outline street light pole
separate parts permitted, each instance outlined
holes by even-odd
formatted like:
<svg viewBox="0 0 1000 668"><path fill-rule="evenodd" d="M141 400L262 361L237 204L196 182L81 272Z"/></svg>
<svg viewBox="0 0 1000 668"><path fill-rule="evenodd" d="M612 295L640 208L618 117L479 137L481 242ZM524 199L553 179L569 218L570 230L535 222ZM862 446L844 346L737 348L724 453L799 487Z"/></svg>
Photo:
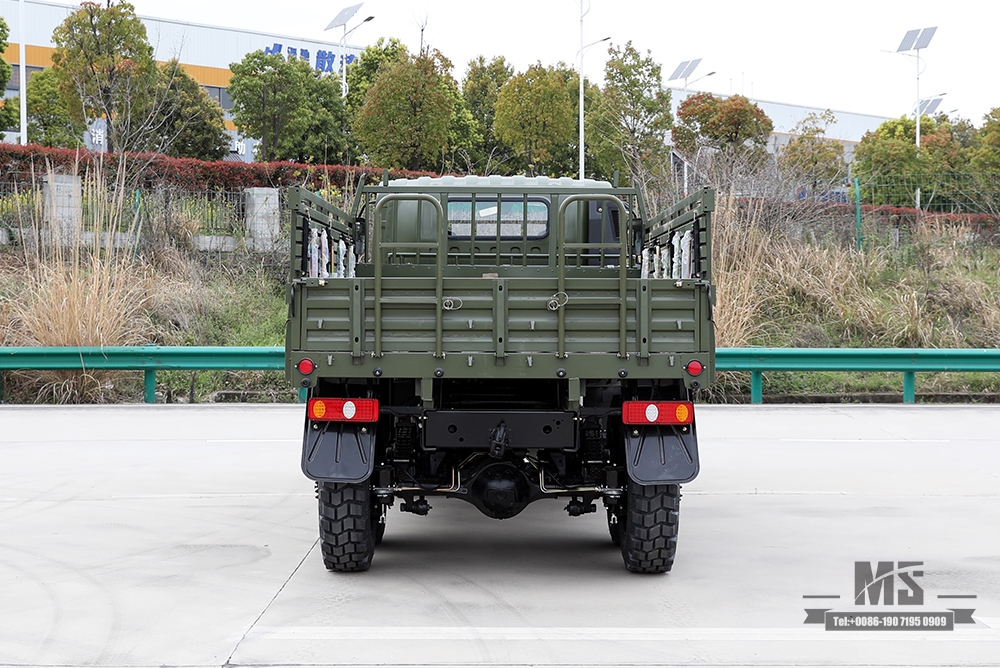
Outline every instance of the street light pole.
<svg viewBox="0 0 1000 668"><path fill-rule="evenodd" d="M583 57L586 49L599 43L610 40L610 36L601 39L586 45L583 44L583 24L585 15L589 12L589 4L586 12L583 8L584 0L580 0L580 45L578 67L579 91L578 113L579 135L579 154L578 158L579 174L579 180L583 181L585 177L585 148L584 109L584 88Z"/></svg>
<svg viewBox="0 0 1000 668"><path fill-rule="evenodd" d="M346 99L347 91L347 54L345 53L347 36L352 33L364 24L374 19L374 16L369 16L356 26L349 31L346 29L346 22L344 25L344 33L340 45L340 53L342 61L342 94Z"/></svg>
<svg viewBox="0 0 1000 668"><path fill-rule="evenodd" d="M921 143L921 123L920 94L920 49L916 48L916 97L917 101L916 126L916 147L919 160L919 155ZM917 207L919 209L919 202Z"/></svg>
<svg viewBox="0 0 1000 668"><path fill-rule="evenodd" d="M27 133L27 94L26 90L27 86L26 63L26 38L24 12L24 0L19 0L19 82L20 136L20 145L26 145L28 140Z"/></svg>

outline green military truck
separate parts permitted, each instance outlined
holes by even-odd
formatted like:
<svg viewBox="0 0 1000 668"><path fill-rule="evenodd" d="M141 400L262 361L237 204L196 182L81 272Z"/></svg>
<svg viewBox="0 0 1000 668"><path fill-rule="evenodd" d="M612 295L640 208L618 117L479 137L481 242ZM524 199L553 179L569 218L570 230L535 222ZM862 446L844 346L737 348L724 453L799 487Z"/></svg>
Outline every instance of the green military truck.
<svg viewBox="0 0 1000 668"><path fill-rule="evenodd" d="M367 571L385 530L386 510L397 502L404 513L428 514L431 496L463 499L493 519L511 518L535 500L561 499L570 517L597 511L597 500L603 501L612 542L619 546L628 571L658 574L670 570L675 556L681 483L692 481L700 470L692 393L709 385L715 376L710 227L715 195L706 188L651 219L637 190L601 181L519 177L449 177L389 181L387 175L379 185L360 185L349 213L300 188L289 189L288 200L292 221L286 373L292 383L308 392L301 465L306 476L317 482L322 556L328 570Z"/></svg>

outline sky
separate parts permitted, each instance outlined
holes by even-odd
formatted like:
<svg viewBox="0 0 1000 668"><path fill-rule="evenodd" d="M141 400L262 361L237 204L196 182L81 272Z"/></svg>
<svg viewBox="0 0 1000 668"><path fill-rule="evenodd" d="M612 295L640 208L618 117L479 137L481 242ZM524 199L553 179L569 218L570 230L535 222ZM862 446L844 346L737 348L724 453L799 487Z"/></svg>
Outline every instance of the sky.
<svg viewBox="0 0 1000 668"><path fill-rule="evenodd" d="M684 2L661 0L583 0L583 44L610 37L611 41L585 49L584 72L590 80L602 82L608 44L622 45L628 41L662 65L664 82L681 61L703 58L689 81L690 89L721 94L739 93L755 99L891 117L911 114L918 98L916 59L895 53L906 31L936 26L938 30L921 56L920 98L946 93L939 110L970 119L979 127L986 112L1000 105L997 66L1000 58L994 45L1000 1L972 0L890 2L883 0L821 2L779 0ZM547 66L561 61L576 66L580 44L581 0L503 0L496 2L449 0L366 0L347 29L369 16L376 17L351 34L347 42L364 47L382 37L397 37L413 51L420 49L422 25L424 43L439 50L455 64L455 77L461 79L471 58L503 55L519 72L537 61ZM131 0L140 15L268 32L295 37L339 41L343 29L323 30L339 11L359 0Z"/></svg>

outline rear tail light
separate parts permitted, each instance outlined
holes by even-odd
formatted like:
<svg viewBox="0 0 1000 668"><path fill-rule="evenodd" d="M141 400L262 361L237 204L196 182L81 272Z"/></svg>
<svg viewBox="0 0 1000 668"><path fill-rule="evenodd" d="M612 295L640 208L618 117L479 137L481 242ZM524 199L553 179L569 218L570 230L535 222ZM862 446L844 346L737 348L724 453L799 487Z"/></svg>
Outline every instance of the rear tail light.
<svg viewBox="0 0 1000 668"><path fill-rule="evenodd" d="M300 361L297 366L298 371L304 375L308 375L312 373L315 369L315 365L310 359L306 358Z"/></svg>
<svg viewBox="0 0 1000 668"><path fill-rule="evenodd" d="M378 399L353 399L331 398L321 398L319 399L310 399L308 403L307 415L310 420L319 421L354 422L372 423L378 421L379 409Z"/></svg>
<svg viewBox="0 0 1000 668"><path fill-rule="evenodd" d="M704 368L704 366L700 361L696 360L692 360L686 365L685 369L689 374L693 376L697 376L701 374Z"/></svg>
<svg viewBox="0 0 1000 668"><path fill-rule="evenodd" d="M694 417L693 403L689 402L675 402L625 401L622 407L622 420L625 425L646 425L650 424L671 425L692 424Z"/></svg>

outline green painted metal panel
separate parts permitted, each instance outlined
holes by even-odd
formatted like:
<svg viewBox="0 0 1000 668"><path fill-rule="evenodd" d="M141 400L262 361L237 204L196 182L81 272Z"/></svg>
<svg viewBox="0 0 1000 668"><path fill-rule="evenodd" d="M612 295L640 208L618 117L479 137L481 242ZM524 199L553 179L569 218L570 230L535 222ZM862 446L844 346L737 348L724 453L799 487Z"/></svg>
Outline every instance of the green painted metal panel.
<svg viewBox="0 0 1000 668"><path fill-rule="evenodd" d="M442 292L446 305L441 322L444 353L552 353L558 350L558 311L563 311L565 352L618 353L621 338L618 278L566 278L566 297L557 296L556 281L531 278L472 278L444 276ZM709 346L696 324L702 292L689 283L679 288L667 279L627 279L625 340L627 354L641 354L645 349L657 353L705 351ZM351 331L363 341L361 354L373 352L374 297L364 300L364 318L353 317L347 292L360 282L363 294L373 294L372 279L331 279L323 286L309 286L304 302L303 331L304 349L337 355L355 347ZM381 336L383 352L431 353L436 351L437 307L433 295L435 280L431 278L382 277ZM637 341L636 328L639 324L640 282L650 286L646 342Z"/></svg>

